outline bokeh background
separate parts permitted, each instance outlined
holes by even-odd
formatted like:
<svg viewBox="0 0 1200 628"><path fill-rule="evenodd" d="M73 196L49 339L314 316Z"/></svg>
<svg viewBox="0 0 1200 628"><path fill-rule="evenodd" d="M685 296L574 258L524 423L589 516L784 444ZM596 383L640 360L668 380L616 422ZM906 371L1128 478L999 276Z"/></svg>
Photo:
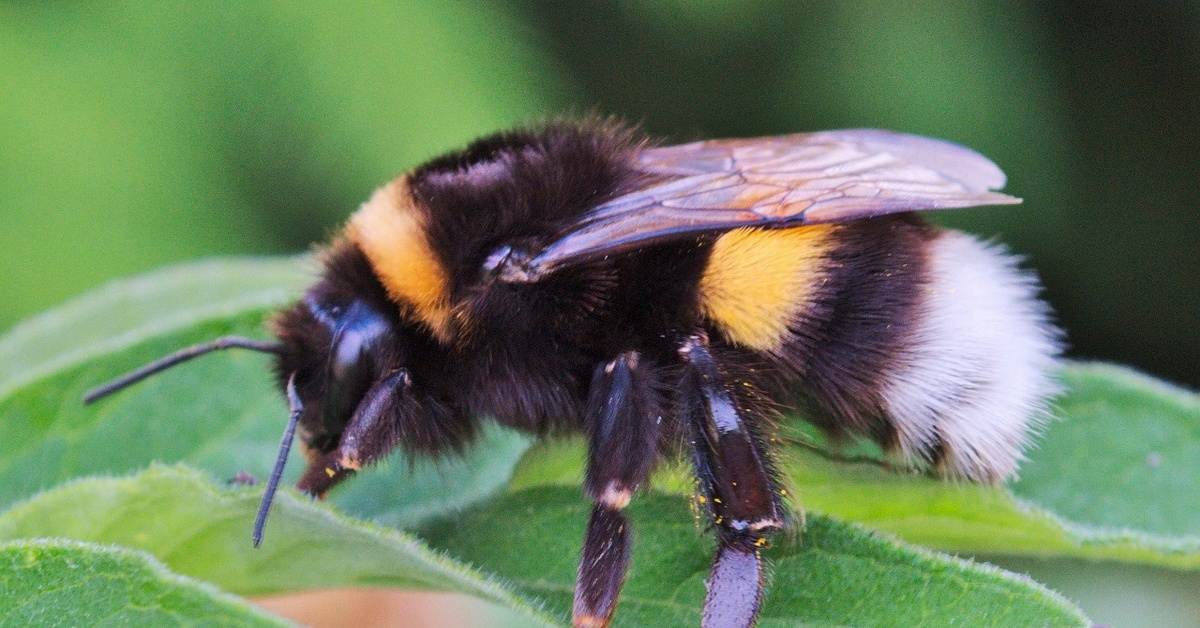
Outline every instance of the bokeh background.
<svg viewBox="0 0 1200 628"><path fill-rule="evenodd" d="M1041 274L1070 339L1073 355L1122 361L1196 388L1200 384L1200 5L1190 2L983 2L888 0L865 3L685 0L340 3L298 2L188 3L147 1L0 4L0 328L104 281L176 261L215 255L295 252L323 239L379 184L430 156L457 146L478 134L564 112L615 114L674 140L769 134L842 127L877 126L952 139L979 149L1009 172L1009 191L1026 199L1022 207L974 209L940 215L936 220L1010 243Z"/></svg>
<svg viewBox="0 0 1200 628"><path fill-rule="evenodd" d="M867 3L705 0L475 1L190 3L150 0L54 3L0 1L0 329L109 279L184 260L217 255L292 253L326 238L373 189L401 171L483 133L560 114L612 113L672 140L773 134L841 127L882 127L948 138L985 152L1009 173L1008 191L1025 199L1023 206L943 212L936 221L1006 242L1038 270L1069 337L1072 356L1125 362L1164 378L1200 389L1200 4L1192 2L994 2L883 0Z"/></svg>

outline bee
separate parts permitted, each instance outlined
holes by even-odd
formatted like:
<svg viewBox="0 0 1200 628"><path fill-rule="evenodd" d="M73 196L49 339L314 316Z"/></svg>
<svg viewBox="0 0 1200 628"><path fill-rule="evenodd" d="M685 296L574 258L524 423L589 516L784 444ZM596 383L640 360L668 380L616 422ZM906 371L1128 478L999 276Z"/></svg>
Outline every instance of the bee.
<svg viewBox="0 0 1200 628"><path fill-rule="evenodd" d="M273 353L278 383L289 400L290 417L253 532L256 547L296 428L309 463L296 488L317 497L397 448L416 455L440 456L468 448L485 418L539 436L581 431L589 443L584 488L592 503L576 583L573 616L576 627L606 626L612 618L630 557L632 526L622 512L662 458L681 449L689 458L717 545L702 613L704 626L754 625L762 600L763 546L792 520L769 446L776 421L799 414L836 437L866 437L913 465L967 481L996 482L1012 475L1056 388L1051 373L1061 340L1033 277L1004 248L926 223L916 211L1021 202L1000 192L1006 176L986 157L949 142L879 130L847 130L662 146L613 121L558 122L492 135L422 165L379 188L324 250L321 276L300 299L273 317L274 343L231 336L181 351L89 393L89 402L194 356L231 346Z"/></svg>

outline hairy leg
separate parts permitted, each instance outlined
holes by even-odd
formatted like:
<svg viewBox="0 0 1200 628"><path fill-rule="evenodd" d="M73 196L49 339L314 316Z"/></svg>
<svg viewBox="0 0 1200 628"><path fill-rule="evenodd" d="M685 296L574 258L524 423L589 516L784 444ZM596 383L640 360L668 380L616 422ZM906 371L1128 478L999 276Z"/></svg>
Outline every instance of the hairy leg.
<svg viewBox="0 0 1200 628"><path fill-rule="evenodd" d="M690 430L689 443L693 452L693 461L701 492L700 498L707 508L717 529L718 547L708 582L702 625L713 628L752 626L755 622L761 601L762 569L759 549L767 544L767 535L783 527L778 489L752 424L748 422L709 348L706 334L696 333L686 339L678 351L685 364L680 403Z"/></svg>
<svg viewBox="0 0 1200 628"><path fill-rule="evenodd" d="M584 427L590 440L586 486L594 505L588 525L576 584L573 615L574 625L578 627L606 626L610 620L623 584L631 548L631 527L622 510L629 502L633 493L645 480L658 455L658 429L661 403L652 374L640 361L639 353L630 351L597 368L591 383Z"/></svg>

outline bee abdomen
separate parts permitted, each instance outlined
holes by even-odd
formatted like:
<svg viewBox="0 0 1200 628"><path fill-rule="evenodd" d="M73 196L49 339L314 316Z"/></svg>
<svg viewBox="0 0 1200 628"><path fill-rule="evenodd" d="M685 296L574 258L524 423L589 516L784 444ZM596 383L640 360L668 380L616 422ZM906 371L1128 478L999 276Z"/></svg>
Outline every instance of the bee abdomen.
<svg viewBox="0 0 1200 628"><path fill-rule="evenodd" d="M962 233L937 229L911 213L844 223L830 232L807 299L790 322L788 339L780 350L764 352L789 375L790 389L800 389L805 418L837 435L849 434L870 437L914 466L933 466L948 476L978 481L997 481L1012 475L1025 447L1047 415L1048 400L1057 390L1052 374L1060 348L1060 333L1051 322L1048 307L1036 297L1040 287L1034 276L1018 268L1016 259L999 245L986 244Z"/></svg>
<svg viewBox="0 0 1200 628"><path fill-rule="evenodd" d="M1051 322L1048 306L1036 297L1040 288L1035 276L1017 267L1017 259L999 244L985 244L961 232L944 231L928 243L925 272L908 337L882 376L881 397L884 411L901 454L911 462L931 462L949 476L979 481L999 481L1014 474L1021 452L1048 415L1048 401L1058 389L1052 373L1061 347L1059 330Z"/></svg>

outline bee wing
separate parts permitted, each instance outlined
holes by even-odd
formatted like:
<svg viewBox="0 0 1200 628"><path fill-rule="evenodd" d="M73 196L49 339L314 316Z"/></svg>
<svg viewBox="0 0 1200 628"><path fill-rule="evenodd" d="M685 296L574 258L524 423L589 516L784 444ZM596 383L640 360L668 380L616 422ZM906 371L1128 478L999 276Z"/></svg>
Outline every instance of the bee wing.
<svg viewBox="0 0 1200 628"><path fill-rule="evenodd" d="M1005 185L1005 174L987 158L960 145L924 137L879 130L859 129L736 140L713 140L681 145L643 149L637 158L642 170L663 177L661 182L603 204L587 214L528 263L540 275L555 268L650 244L708 232L717 232L745 226L781 227L845 221L899 212L1019 203L1020 199L990 191Z"/></svg>

